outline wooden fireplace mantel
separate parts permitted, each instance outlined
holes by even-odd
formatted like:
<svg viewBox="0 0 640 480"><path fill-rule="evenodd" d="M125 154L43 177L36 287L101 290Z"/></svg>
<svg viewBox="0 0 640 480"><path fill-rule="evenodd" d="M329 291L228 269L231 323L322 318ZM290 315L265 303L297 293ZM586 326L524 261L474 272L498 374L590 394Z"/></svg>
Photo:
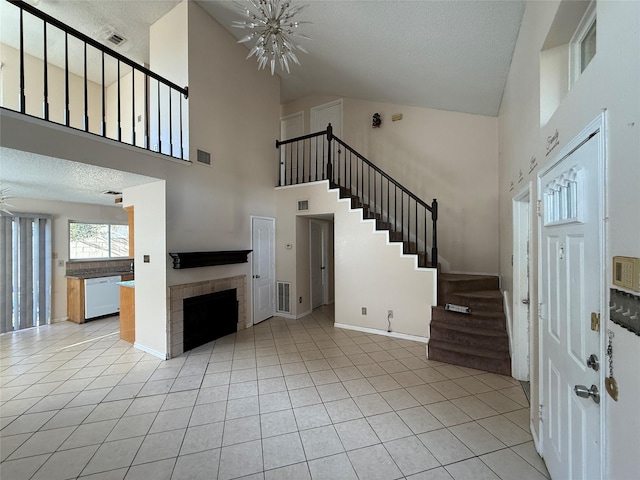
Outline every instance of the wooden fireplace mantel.
<svg viewBox="0 0 640 480"><path fill-rule="evenodd" d="M194 268L201 267L242 263L246 263L248 260L247 256L253 250L235 250L231 251L190 252L174 253L168 253L173 259L173 269L179 269Z"/></svg>

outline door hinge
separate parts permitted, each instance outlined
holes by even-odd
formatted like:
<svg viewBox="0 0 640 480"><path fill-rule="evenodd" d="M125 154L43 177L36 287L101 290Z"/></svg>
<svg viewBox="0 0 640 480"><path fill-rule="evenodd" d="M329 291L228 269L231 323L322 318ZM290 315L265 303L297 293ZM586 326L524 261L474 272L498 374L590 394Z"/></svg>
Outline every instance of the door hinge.
<svg viewBox="0 0 640 480"><path fill-rule="evenodd" d="M599 332L600 330L600 313L592 312L591 313L591 330L594 331Z"/></svg>
<svg viewBox="0 0 640 480"><path fill-rule="evenodd" d="M539 411L538 415L539 417L539 421L542 422L544 421L543 414L543 406L541 403L539 406Z"/></svg>
<svg viewBox="0 0 640 480"><path fill-rule="evenodd" d="M541 200L537 200L536 205L536 209L537 215L539 218L542 214L542 211Z"/></svg>

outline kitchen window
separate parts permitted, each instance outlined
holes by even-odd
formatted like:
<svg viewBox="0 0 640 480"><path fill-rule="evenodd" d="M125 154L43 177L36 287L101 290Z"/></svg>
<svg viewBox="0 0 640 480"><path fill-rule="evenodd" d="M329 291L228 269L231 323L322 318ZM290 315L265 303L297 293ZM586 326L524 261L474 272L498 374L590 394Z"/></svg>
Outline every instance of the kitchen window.
<svg viewBox="0 0 640 480"><path fill-rule="evenodd" d="M120 258L129 256L129 238L128 225L116 224L92 223L85 223L69 221L69 260L86 259L97 259Z"/></svg>

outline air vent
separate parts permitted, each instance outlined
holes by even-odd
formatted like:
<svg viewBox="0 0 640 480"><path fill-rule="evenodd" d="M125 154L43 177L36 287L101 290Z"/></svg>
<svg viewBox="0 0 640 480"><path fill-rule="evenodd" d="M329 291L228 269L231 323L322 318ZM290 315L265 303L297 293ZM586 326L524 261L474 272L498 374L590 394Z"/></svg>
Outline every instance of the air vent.
<svg viewBox="0 0 640 480"><path fill-rule="evenodd" d="M117 196L122 195L122 192L115 191L111 190L107 190L107 191L102 192L103 194L108 195Z"/></svg>
<svg viewBox="0 0 640 480"><path fill-rule="evenodd" d="M203 164L211 166L211 156L209 152L206 152L198 149L197 152L197 162Z"/></svg>
<svg viewBox="0 0 640 480"><path fill-rule="evenodd" d="M298 211L305 211L309 209L309 201L307 200L299 200L298 203Z"/></svg>
<svg viewBox="0 0 640 480"><path fill-rule="evenodd" d="M291 282L287 282L277 281L277 313L291 313L290 290L291 286Z"/></svg>
<svg viewBox="0 0 640 480"><path fill-rule="evenodd" d="M122 36L116 33L111 33L111 35L107 37L107 39L106 40L116 46L118 46L127 41L126 40L123 36Z"/></svg>

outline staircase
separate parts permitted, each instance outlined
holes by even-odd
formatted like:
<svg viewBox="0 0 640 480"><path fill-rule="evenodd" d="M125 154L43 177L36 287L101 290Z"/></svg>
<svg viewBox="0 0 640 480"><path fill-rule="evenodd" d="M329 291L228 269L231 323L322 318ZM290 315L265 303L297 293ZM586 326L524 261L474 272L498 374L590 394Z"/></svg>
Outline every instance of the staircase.
<svg viewBox="0 0 640 480"><path fill-rule="evenodd" d="M391 222L383 221L381 213L375 213L373 209L368 205L364 205L359 197L355 195L347 188L331 183L331 189L339 189L339 194L340 198L351 200L351 208L355 209L359 208L363 210L363 219L372 219L376 221L376 230L380 231L385 230L389 231L389 238L390 242L401 242L403 246L403 254L409 254L416 255L418 260L418 266L424 268L431 267L427 253L418 251L415 241L407 241L403 239L403 233L394 230L394 226Z"/></svg>
<svg viewBox="0 0 640 480"><path fill-rule="evenodd" d="M438 277L438 305L433 307L428 348L428 359L435 360L506 375L511 375L511 364L508 335L506 329L506 319L503 308L503 301L497 277L493 276L450 274L440 273ZM444 310L447 303L471 307L471 314L458 313Z"/></svg>

